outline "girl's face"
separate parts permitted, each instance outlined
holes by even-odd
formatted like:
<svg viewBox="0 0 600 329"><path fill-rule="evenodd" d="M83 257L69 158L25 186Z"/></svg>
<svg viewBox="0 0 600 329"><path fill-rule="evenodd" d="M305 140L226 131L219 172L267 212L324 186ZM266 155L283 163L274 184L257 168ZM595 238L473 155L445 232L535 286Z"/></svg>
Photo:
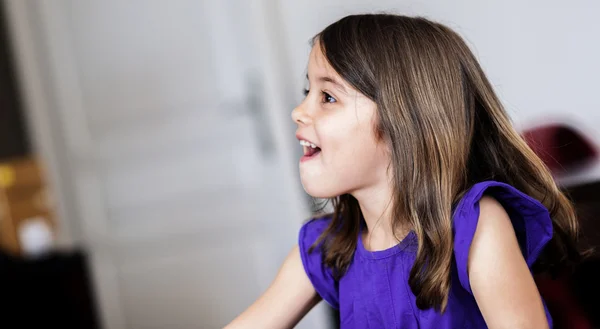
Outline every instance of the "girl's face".
<svg viewBox="0 0 600 329"><path fill-rule="evenodd" d="M337 74L329 64L322 52L317 41L310 54L308 68L308 91L304 100L292 111L292 117L298 126L296 135L303 147L304 155L300 161L300 173L303 186L308 195L318 198L329 198L348 193L354 195L361 190L367 190L388 185L387 169L390 159L387 144L375 136L375 127L377 120L377 108L374 102L353 88Z"/></svg>

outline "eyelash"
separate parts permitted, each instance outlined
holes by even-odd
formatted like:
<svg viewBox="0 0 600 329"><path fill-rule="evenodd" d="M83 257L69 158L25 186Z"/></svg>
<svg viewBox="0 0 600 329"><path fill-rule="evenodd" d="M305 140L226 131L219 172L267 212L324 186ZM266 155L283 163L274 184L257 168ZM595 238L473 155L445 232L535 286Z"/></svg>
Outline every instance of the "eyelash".
<svg viewBox="0 0 600 329"><path fill-rule="evenodd" d="M335 98L328 93L324 91L321 91L322 95L324 98L325 99L330 98L334 101L333 102L327 101L322 100L321 103L325 104L329 104L336 103L337 101ZM303 92L305 97L309 94L309 90L305 88Z"/></svg>

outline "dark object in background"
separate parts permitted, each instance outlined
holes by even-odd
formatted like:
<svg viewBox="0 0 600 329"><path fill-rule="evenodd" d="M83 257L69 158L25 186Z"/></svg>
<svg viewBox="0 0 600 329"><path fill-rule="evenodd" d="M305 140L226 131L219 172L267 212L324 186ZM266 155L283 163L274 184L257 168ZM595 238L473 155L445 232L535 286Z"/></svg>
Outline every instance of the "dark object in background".
<svg viewBox="0 0 600 329"><path fill-rule="evenodd" d="M567 187L562 189L569 198L574 204L576 213L580 224L580 243L579 247L583 250L594 249L596 256L600 257L599 250L600 252L600 181L596 181Z"/></svg>
<svg viewBox="0 0 600 329"><path fill-rule="evenodd" d="M554 328L559 329L575 329L596 327L600 325L600 318L597 314L600 305L598 298L600 291L600 285L598 281L600 274L600 262L597 253L571 269L566 269L554 277L543 275L536 276L536 282L539 290L554 320ZM564 124L556 124L537 127L524 132L523 136L527 143L549 168L554 176L559 176L576 172L586 165L596 162L598 154L597 149L592 143L579 132ZM561 188L573 202L580 224L581 238L579 248L583 250L597 249L600 244L600 224L598 219L600 214L600 181L578 185Z"/></svg>
<svg viewBox="0 0 600 329"><path fill-rule="evenodd" d="M574 203L578 218L580 222L581 242L580 247L585 250L592 248L594 252L592 256L576 268L571 278L571 280L574 292L583 309L588 316L592 324L595 328L600 327L600 228L600 181L593 182L567 188L564 190Z"/></svg>
<svg viewBox="0 0 600 329"><path fill-rule="evenodd" d="M597 150L591 143L578 132L566 125L562 124L553 124L534 128L526 131L522 135L527 143L549 168L553 174L558 175L564 174L575 170L595 160L597 155Z"/></svg>
<svg viewBox="0 0 600 329"><path fill-rule="evenodd" d="M329 311L331 328L335 329L339 329L341 325L340 322L340 314L339 310L334 309L334 308L327 304L328 309Z"/></svg>
<svg viewBox="0 0 600 329"><path fill-rule="evenodd" d="M553 327L556 329L592 329L591 321L586 311L581 304L581 300L574 291L573 284L570 283L574 276L570 270L565 270L553 277L545 273L535 274L534 278L538 289L545 302L553 321Z"/></svg>
<svg viewBox="0 0 600 329"><path fill-rule="evenodd" d="M23 110L16 79L15 66L10 45L3 3L0 3L0 160L30 155L31 151L25 122L23 116Z"/></svg>
<svg viewBox="0 0 600 329"><path fill-rule="evenodd" d="M28 260L11 256L0 252L0 328L15 328L24 329L31 328L98 329L99 327L86 259L82 253L56 253L37 260Z"/></svg>
<svg viewBox="0 0 600 329"><path fill-rule="evenodd" d="M600 258L596 257L585 262L580 265L572 276L573 289L578 301L594 328L600 327L600 315L598 312L600 309L600 302L599 298L600 294L600 285L598 281L600 277Z"/></svg>
<svg viewBox="0 0 600 329"><path fill-rule="evenodd" d="M600 296L600 285L598 282L598 278L600 278L600 258L595 257L579 265L575 272L572 276L571 280L573 284L573 290L578 301L594 328L600 327L600 315L597 310L600 310L600 301L597 296Z"/></svg>

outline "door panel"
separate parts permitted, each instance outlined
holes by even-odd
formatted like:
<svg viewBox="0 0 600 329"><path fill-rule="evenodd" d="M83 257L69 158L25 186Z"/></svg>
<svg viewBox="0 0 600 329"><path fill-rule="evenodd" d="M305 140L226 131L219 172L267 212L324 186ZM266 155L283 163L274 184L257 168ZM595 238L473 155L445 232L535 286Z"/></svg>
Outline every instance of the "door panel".
<svg viewBox="0 0 600 329"><path fill-rule="evenodd" d="M236 19L243 11L228 12L228 8L242 4L236 0L218 2L186 0L168 1L91 1L61 0L50 2L27 3L44 53L46 86L56 122L50 123L64 152L59 164L65 173L61 182L73 190L74 197L64 201L76 210L70 221L75 223L90 254L101 314L106 328L219 328L250 304L269 284L285 256L295 243L297 231L307 212L299 193L290 187L289 151L277 147L270 127L279 127L270 115L284 109L265 111L263 97L262 85L276 86L273 81L261 82L253 61L263 49L262 45L247 42L247 36L258 32L251 26L242 26L253 19ZM318 313L308 317L297 328L323 328L324 323ZM241 45L254 47L234 50Z"/></svg>

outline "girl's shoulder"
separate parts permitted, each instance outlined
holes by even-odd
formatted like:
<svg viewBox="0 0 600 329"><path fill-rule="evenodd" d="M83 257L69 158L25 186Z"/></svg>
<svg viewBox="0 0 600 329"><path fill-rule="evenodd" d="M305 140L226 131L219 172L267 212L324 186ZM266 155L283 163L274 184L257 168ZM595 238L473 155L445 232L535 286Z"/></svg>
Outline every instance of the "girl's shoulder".
<svg viewBox="0 0 600 329"><path fill-rule="evenodd" d="M310 245L317 241L317 240L326 229L329 225L332 219L332 214L327 214L312 218L302 225L300 232L300 240L302 240L298 242L310 243Z"/></svg>
<svg viewBox="0 0 600 329"><path fill-rule="evenodd" d="M480 214L480 202L484 196L489 196L499 202L508 214L515 227L516 233L524 233L525 230L530 235L536 233L548 235L552 236L552 224L548 210L541 202L510 185L505 183L494 181L484 181L474 185L466 192L453 210L453 226L456 234L465 231L474 231L478 222Z"/></svg>
<svg viewBox="0 0 600 329"><path fill-rule="evenodd" d="M322 243L316 244L319 238L329 225L332 219L332 215L324 215L310 220L303 225L300 230L298 239L298 243L300 254L304 269L313 286L318 294L329 304L336 309L339 308L338 293L338 284L329 268L324 265L322 259Z"/></svg>
<svg viewBox="0 0 600 329"><path fill-rule="evenodd" d="M548 209L537 200L508 184L495 181L485 181L476 184L469 189L455 207L453 214L454 250L460 284L471 293L467 272L467 264L470 248L480 217L480 201L485 196L491 197L500 203L510 218L518 241L527 264L531 267L553 235L553 226Z"/></svg>
<svg viewBox="0 0 600 329"><path fill-rule="evenodd" d="M547 212L547 210L539 201L517 189L513 186L505 183L490 180L480 182L474 185L466 192L457 205L455 212L459 210L466 212L476 204L484 195L488 195L496 199L503 204L503 206L510 208L527 209L531 209L540 212Z"/></svg>

